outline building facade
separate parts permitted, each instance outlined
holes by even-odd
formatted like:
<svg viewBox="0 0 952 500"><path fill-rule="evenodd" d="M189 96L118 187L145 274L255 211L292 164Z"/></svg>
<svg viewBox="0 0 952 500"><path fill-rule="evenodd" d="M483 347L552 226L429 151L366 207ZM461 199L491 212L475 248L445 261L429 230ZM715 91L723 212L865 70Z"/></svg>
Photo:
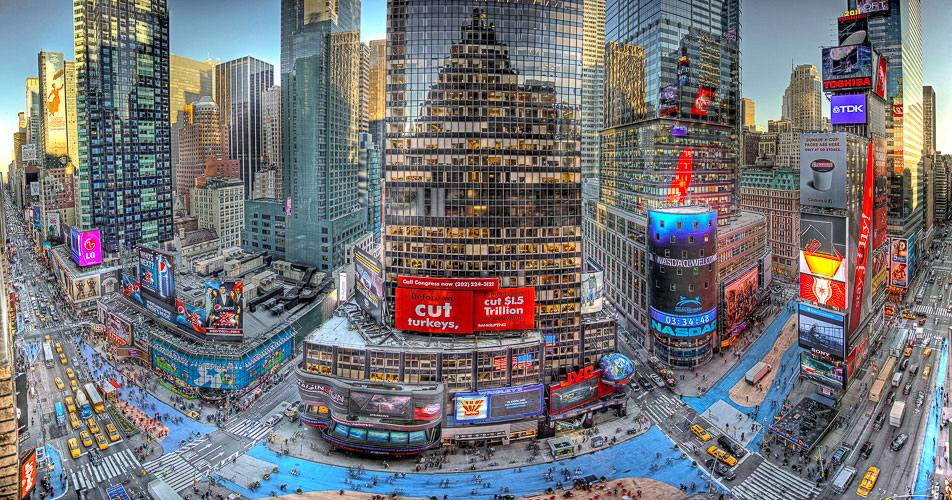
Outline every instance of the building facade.
<svg viewBox="0 0 952 500"><path fill-rule="evenodd" d="M222 179L213 177L206 180L204 184L192 187L189 192L190 206L190 214L198 220L198 228L203 229L212 229L217 233L222 247L240 246L242 230L245 223L243 183L238 179Z"/></svg>
<svg viewBox="0 0 952 500"><path fill-rule="evenodd" d="M383 161L383 151L385 130L386 84L387 44L386 40L370 40L369 45L369 70L367 91L368 95L368 131L371 135L377 148L381 153L381 161Z"/></svg>
<svg viewBox="0 0 952 500"><path fill-rule="evenodd" d="M775 167L749 167L741 170L739 186L740 203L743 210L762 214L766 219L766 233L767 243L772 251L771 271L774 277L780 277L791 283L796 283L798 279L799 265L798 249L799 241L799 219L798 214L800 205L799 168Z"/></svg>
<svg viewBox="0 0 952 500"><path fill-rule="evenodd" d="M211 61L199 61L176 55L170 53L169 58L170 97L169 99L171 115L171 152L173 164L173 178L177 178L176 168L179 155L179 129L187 117L184 111L185 107L197 101L206 96L214 96L215 63ZM187 195L187 189L179 192Z"/></svg>
<svg viewBox="0 0 952 500"><path fill-rule="evenodd" d="M583 197L595 199L598 197L598 175L600 154L599 133L603 124L603 90L605 39L605 0L591 0L584 2L583 13L582 89L582 147L581 161L583 192Z"/></svg>
<svg viewBox="0 0 952 500"><path fill-rule="evenodd" d="M219 106L208 96L204 96L199 100L188 105L182 110L180 120L177 125L179 138L179 154L176 160L175 192L181 194L187 194L195 184L195 180L204 174L207 159L214 156L222 156L227 148L221 122L221 115Z"/></svg>
<svg viewBox="0 0 952 500"><path fill-rule="evenodd" d="M933 155L936 151L936 95L933 86L922 86L923 117L923 155Z"/></svg>
<svg viewBox="0 0 952 500"><path fill-rule="evenodd" d="M790 81L783 98L783 110L782 114L783 120L790 121L792 129L796 131L823 131L822 87L818 70L814 65L802 64L793 68L790 77Z"/></svg>
<svg viewBox="0 0 952 500"><path fill-rule="evenodd" d="M753 100L748 98L742 98L741 103L741 124L742 130L748 130L748 127L755 127L755 104Z"/></svg>
<svg viewBox="0 0 952 500"><path fill-rule="evenodd" d="M241 247L246 251L253 253L265 251L271 254L276 260L286 260L287 216L285 201L278 199L251 199L245 201L244 207L245 219L245 225L242 235Z"/></svg>
<svg viewBox="0 0 952 500"><path fill-rule="evenodd" d="M263 140L266 164L261 170L269 170L273 172L276 193L270 197L279 197L282 191L281 126L281 87L276 85L268 89L263 96Z"/></svg>
<svg viewBox="0 0 952 500"><path fill-rule="evenodd" d="M84 97L77 100L79 160L75 170L78 177L77 224L81 229L100 228L103 251L113 253L141 242L166 241L172 239L172 194L169 83L169 18L165 0L119 0L107 3L90 0L74 0L74 36L78 93Z"/></svg>
<svg viewBox="0 0 952 500"><path fill-rule="evenodd" d="M252 194L254 173L266 164L263 136L263 105L265 92L274 85L274 69L273 64L248 56L218 64L215 69L215 88L214 99L221 109L222 115L222 126L226 132L228 149L226 153L230 158L239 160L245 193Z"/></svg>

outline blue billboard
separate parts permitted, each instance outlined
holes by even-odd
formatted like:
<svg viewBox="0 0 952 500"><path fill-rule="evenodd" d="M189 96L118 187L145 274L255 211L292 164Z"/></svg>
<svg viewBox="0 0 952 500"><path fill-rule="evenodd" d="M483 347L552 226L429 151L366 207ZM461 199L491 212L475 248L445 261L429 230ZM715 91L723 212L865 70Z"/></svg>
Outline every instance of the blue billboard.
<svg viewBox="0 0 952 500"><path fill-rule="evenodd" d="M278 366L282 362L292 356L294 333L289 330L272 339L242 358L240 362L233 360L191 356L158 340L152 340L152 362L154 366L177 380L184 386L202 388L238 390L249 386Z"/></svg>
<svg viewBox="0 0 952 500"><path fill-rule="evenodd" d="M840 124L863 124L867 123L866 107L866 94L846 94L844 95L834 95L830 97L831 103L831 124L835 125Z"/></svg>

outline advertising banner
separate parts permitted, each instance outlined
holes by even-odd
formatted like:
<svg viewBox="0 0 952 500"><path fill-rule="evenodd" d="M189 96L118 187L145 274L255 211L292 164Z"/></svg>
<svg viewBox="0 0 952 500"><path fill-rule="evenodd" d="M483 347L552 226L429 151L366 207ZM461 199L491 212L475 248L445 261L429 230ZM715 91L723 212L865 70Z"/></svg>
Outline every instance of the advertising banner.
<svg viewBox="0 0 952 500"><path fill-rule="evenodd" d="M867 123L866 108L866 94L844 94L830 96L831 104L831 124L835 125L842 124L863 124Z"/></svg>
<svg viewBox="0 0 952 500"><path fill-rule="evenodd" d="M667 201L671 203L684 203L686 199L693 175L693 156L691 148L685 148L681 151L676 170L669 191Z"/></svg>
<svg viewBox="0 0 952 500"><path fill-rule="evenodd" d="M846 360L846 346L845 319L844 315L823 310L800 303L798 307L798 318L799 330L798 345L804 349L817 350L834 359L841 361Z"/></svg>
<svg viewBox="0 0 952 500"><path fill-rule="evenodd" d="M554 414L582 404L598 397L599 393L599 381L597 377L593 377L571 385L559 387L553 387L550 394L550 403L549 413Z"/></svg>
<svg viewBox="0 0 952 500"><path fill-rule="evenodd" d="M681 56L678 61L677 67L678 79L678 86L684 86L688 84L690 73L690 59L686 56Z"/></svg>
<svg viewBox="0 0 952 500"><path fill-rule="evenodd" d="M543 409L544 385L536 385L508 387L504 388L478 391L477 393L457 394L454 399L455 411L455 421L460 422L468 422L488 420L501 420L521 418L542 414Z"/></svg>
<svg viewBox="0 0 952 500"><path fill-rule="evenodd" d="M800 203L807 206L843 208L846 202L846 182L847 174L846 153L847 133L802 133L801 137L800 150Z"/></svg>
<svg viewBox="0 0 952 500"><path fill-rule="evenodd" d="M355 291L355 299L358 306L368 314L379 324L382 320L383 289L382 266L371 255L359 248L355 248L355 272L356 276Z"/></svg>
<svg viewBox="0 0 952 500"><path fill-rule="evenodd" d="M692 106L691 115L707 116L713 94L713 90L702 85L699 89Z"/></svg>
<svg viewBox="0 0 952 500"><path fill-rule="evenodd" d="M462 422L485 420L489 418L489 396L476 394L457 394L455 398L455 421Z"/></svg>
<svg viewBox="0 0 952 500"><path fill-rule="evenodd" d="M494 290L500 287L498 278L475 278L471 279L463 278L442 278L420 277L398 276L398 286L401 287L421 289L444 290Z"/></svg>
<svg viewBox="0 0 952 500"><path fill-rule="evenodd" d="M678 337L696 336L711 332L716 330L717 311L716 307L703 313L692 315L670 314L665 313L657 309L653 306L649 306L650 310L652 328L656 331L665 335Z"/></svg>
<svg viewBox="0 0 952 500"><path fill-rule="evenodd" d="M20 455L19 462L19 494L21 500L30 495L36 484L37 473L36 452L35 447L31 447Z"/></svg>
<svg viewBox="0 0 952 500"><path fill-rule="evenodd" d="M102 260L100 236L100 230L95 230L80 232L70 227L70 243L71 257L78 266L83 267L94 265L101 264Z"/></svg>
<svg viewBox="0 0 952 500"><path fill-rule="evenodd" d="M871 152L873 159L873 210L872 223L873 227L872 248L879 249L886 243L887 225L887 201L888 183L886 141L884 138L873 136L871 143Z"/></svg>
<svg viewBox="0 0 952 500"><path fill-rule="evenodd" d="M140 283L124 274L122 276L122 293L141 304L143 303L140 293Z"/></svg>
<svg viewBox="0 0 952 500"><path fill-rule="evenodd" d="M37 160L37 152L35 144L23 144L21 147L21 160L25 162L29 161L31 162Z"/></svg>
<svg viewBox="0 0 952 500"><path fill-rule="evenodd" d="M349 411L353 414L384 418L393 418L412 419L414 414L413 399L412 393L397 393L393 391L380 391L357 389L351 389L349 395Z"/></svg>
<svg viewBox="0 0 952 500"><path fill-rule="evenodd" d="M724 289L724 296L726 331L728 335L732 332L734 328L742 325L756 306L758 301L759 277L758 264L755 263L726 285Z"/></svg>
<svg viewBox="0 0 952 500"><path fill-rule="evenodd" d="M113 313L110 313L107 329L110 336L119 346L125 346L132 345L132 325L119 316Z"/></svg>
<svg viewBox="0 0 952 500"><path fill-rule="evenodd" d="M908 254L908 241L904 238L890 238L890 243L889 247L890 255L890 286L898 289L905 290L908 286L909 269Z"/></svg>
<svg viewBox="0 0 952 500"><path fill-rule="evenodd" d="M867 88L872 87L872 51L869 45L860 44L835 47L822 48L822 71L824 90L828 91Z"/></svg>
<svg viewBox="0 0 952 500"><path fill-rule="evenodd" d="M51 238L57 239L62 236L61 230L61 221L60 212L50 211L47 213L48 225L48 233Z"/></svg>
<svg viewBox="0 0 952 500"><path fill-rule="evenodd" d="M535 288L531 287L523 288L505 288L489 291L479 291L473 292L473 298L472 327L474 331L498 331L530 329L534 328Z"/></svg>
<svg viewBox="0 0 952 500"><path fill-rule="evenodd" d="M845 387L846 373L846 367L840 363L836 363L831 360L822 360L814 358L811 353L801 352L801 370L802 374L815 381L827 384L831 384L839 388Z"/></svg>
<svg viewBox="0 0 952 500"><path fill-rule="evenodd" d="M243 282L205 282L204 300L205 326L207 333L234 335L241 335L242 331L243 301Z"/></svg>
<svg viewBox="0 0 952 500"><path fill-rule="evenodd" d="M889 0L856 0L856 7L858 11L864 14L885 14L889 12L890 8L890 4Z"/></svg>
<svg viewBox="0 0 952 500"><path fill-rule="evenodd" d="M17 436L23 436L28 430L28 424L30 417L30 409L28 403L28 386L26 373L18 373L15 379L15 388L17 427Z"/></svg>
<svg viewBox="0 0 952 500"><path fill-rule="evenodd" d="M174 266L172 256L165 254L140 245L139 250L139 279L142 292L157 301L167 305L171 309L175 307L174 286Z"/></svg>
<svg viewBox="0 0 952 500"><path fill-rule="evenodd" d="M871 286L870 295L874 297L885 286L888 279L888 273L889 269L888 260L888 248L881 248L874 252L872 270L873 276Z"/></svg>
<svg viewBox="0 0 952 500"><path fill-rule="evenodd" d="M32 197L39 197L40 195L40 183L38 182L31 182L30 185L30 193Z"/></svg>
<svg viewBox="0 0 952 500"><path fill-rule="evenodd" d="M849 332L853 333L859 325L862 309L864 288L866 279L866 269L869 258L869 240L871 235L872 217L874 164L872 142L868 146L867 161L862 202L862 209L853 284L852 304L850 317Z"/></svg>
<svg viewBox="0 0 952 500"><path fill-rule="evenodd" d="M848 264L846 260L847 250L847 236L848 218L806 213L801 213L799 258L800 262L800 297L809 300L844 310L848 301L846 285Z"/></svg>
<svg viewBox="0 0 952 500"><path fill-rule="evenodd" d="M63 53L51 53L47 52L42 76L41 91L45 96L45 115L43 123L46 129L45 131L46 153L58 156L66 154L67 145L66 120L65 66Z"/></svg>
<svg viewBox="0 0 952 500"><path fill-rule="evenodd" d="M838 42L839 46L864 44L868 42L868 17L864 14L857 14L855 15L844 16L838 18Z"/></svg>
<svg viewBox="0 0 952 500"><path fill-rule="evenodd" d="M604 283L603 272L599 271L590 273L582 273L581 277L582 285L581 290L582 298L581 313L586 314L597 312L603 310L604 294Z"/></svg>
<svg viewBox="0 0 952 500"><path fill-rule="evenodd" d="M176 307L177 311L176 318L176 323L184 326L198 333L207 334L206 326L207 318L204 310L186 304L179 300L176 300Z"/></svg>
<svg viewBox="0 0 952 500"><path fill-rule="evenodd" d="M396 288L396 307L395 316L397 329L422 332L445 333L473 333L473 292L469 291L449 290L423 290L403 288Z"/></svg>
<svg viewBox="0 0 952 500"><path fill-rule="evenodd" d="M877 74L875 88L875 93L885 99L886 94L887 78L886 79L887 71L887 59L879 55L877 66Z"/></svg>
<svg viewBox="0 0 952 500"><path fill-rule="evenodd" d="M661 89L659 95L659 114L662 116L670 114L677 113L679 108L679 85L669 85Z"/></svg>

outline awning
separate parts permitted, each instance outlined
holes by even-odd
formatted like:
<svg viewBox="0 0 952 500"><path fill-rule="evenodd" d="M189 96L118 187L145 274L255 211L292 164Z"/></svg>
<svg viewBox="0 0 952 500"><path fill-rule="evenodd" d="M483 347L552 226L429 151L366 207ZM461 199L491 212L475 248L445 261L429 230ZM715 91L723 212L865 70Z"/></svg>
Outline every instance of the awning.
<svg viewBox="0 0 952 500"><path fill-rule="evenodd" d="M114 381L109 381L109 384L116 389L118 389L121 387Z"/></svg>
<svg viewBox="0 0 952 500"><path fill-rule="evenodd" d="M830 397L819 393L810 393L809 398L826 407L833 408L836 402L835 398Z"/></svg>

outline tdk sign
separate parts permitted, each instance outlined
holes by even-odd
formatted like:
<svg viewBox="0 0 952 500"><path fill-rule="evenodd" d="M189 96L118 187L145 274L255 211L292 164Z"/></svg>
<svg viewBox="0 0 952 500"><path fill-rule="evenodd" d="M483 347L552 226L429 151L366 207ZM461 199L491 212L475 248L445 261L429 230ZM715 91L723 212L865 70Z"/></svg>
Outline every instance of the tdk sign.
<svg viewBox="0 0 952 500"><path fill-rule="evenodd" d="M866 94L850 94L848 95L835 95L831 96L831 124L865 124L867 121L866 108Z"/></svg>

